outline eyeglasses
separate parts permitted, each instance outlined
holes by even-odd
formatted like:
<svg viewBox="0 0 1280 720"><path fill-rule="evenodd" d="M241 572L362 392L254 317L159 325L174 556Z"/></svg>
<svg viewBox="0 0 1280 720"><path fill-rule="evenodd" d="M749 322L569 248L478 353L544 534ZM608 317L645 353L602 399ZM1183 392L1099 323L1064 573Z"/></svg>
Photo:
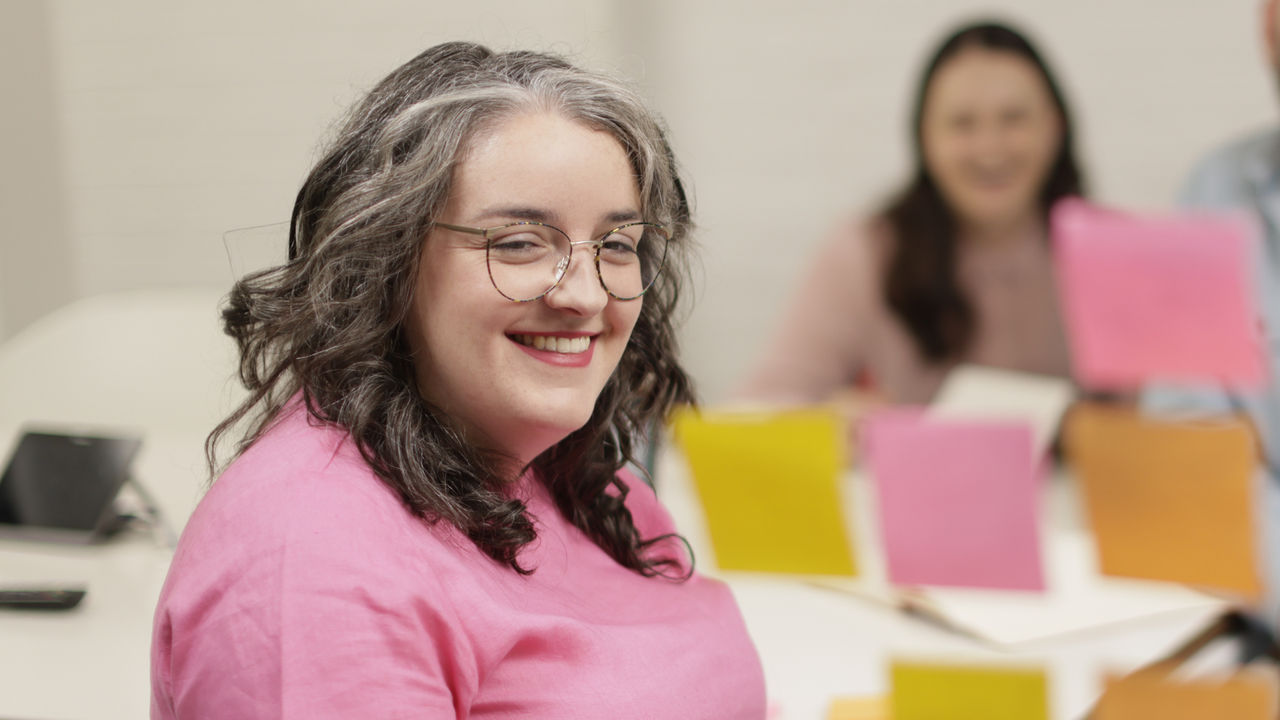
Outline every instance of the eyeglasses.
<svg viewBox="0 0 1280 720"><path fill-rule="evenodd" d="M633 222L615 228L593 241L572 241L563 230L540 222L523 221L484 229L437 222L438 227L483 237L486 241L486 263L491 282L500 294L514 302L528 302L540 299L558 286L569 267L574 245L592 245L597 277L607 294L616 300L630 300L640 297L652 286L663 266L671 232L661 225L645 222Z"/></svg>

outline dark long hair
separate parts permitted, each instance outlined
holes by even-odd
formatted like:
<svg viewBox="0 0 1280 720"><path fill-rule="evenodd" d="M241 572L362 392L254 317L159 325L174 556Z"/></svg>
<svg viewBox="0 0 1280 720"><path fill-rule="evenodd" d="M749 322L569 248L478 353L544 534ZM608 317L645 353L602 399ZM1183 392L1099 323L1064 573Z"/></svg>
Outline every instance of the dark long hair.
<svg viewBox="0 0 1280 720"><path fill-rule="evenodd" d="M422 398L403 326L409 309L423 241L448 198L454 168L473 139L506 118L529 111L550 111L611 134L625 150L635 174L643 212L673 230L664 273L645 297L629 343L585 425L534 460L531 468L545 481L561 512L619 563L642 574L686 577L692 569L656 545L669 537L641 538L624 503L627 488L616 476L645 430L659 422L674 404L693 401L691 382L677 361L673 317L686 271L690 211L662 125L632 90L610 78L578 69L556 56L526 52L497 53L471 43L447 43L429 49L390 74L356 106L298 192L290 229L290 259L285 265L251 275L236 284L222 313L226 331L239 345L241 378L250 396L212 432L206 444L211 469L217 472L219 440L243 422L249 425L234 450L237 456L267 431L293 396L300 393L311 417L346 429L375 473L420 517L455 525L487 555L521 573L533 571L518 562L518 551L536 537L524 504L508 495L511 478L502 475L503 459L468 445L456 420Z"/></svg>
<svg viewBox="0 0 1280 720"><path fill-rule="evenodd" d="M1041 56L1021 33L1003 24L987 22L963 26L948 36L929 61L918 86L913 108L914 174L908 185L895 196L881 214L888 223L893 239L888 261L884 295L888 305L908 330L923 357L929 362L944 362L959 357L967 348L977 327L973 308L957 277L957 229L955 217L926 168L922 140L923 111L928 88L939 67L962 50L974 47L1013 53L1029 61L1036 68L1049 91L1061 120L1062 134L1059 150L1040 193L1040 211L1045 217L1053 203L1065 196L1082 194L1083 180L1075 156L1072 121L1062 92Z"/></svg>

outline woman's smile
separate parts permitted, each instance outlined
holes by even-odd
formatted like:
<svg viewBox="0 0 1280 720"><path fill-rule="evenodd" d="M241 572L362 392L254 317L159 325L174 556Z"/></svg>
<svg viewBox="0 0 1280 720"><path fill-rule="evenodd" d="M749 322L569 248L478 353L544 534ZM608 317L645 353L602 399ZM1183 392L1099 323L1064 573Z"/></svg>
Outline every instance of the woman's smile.
<svg viewBox="0 0 1280 720"><path fill-rule="evenodd" d="M595 335L582 334L509 334L507 337L515 342L519 348L532 358L548 364L563 367L586 367L592 362Z"/></svg>
<svg viewBox="0 0 1280 720"><path fill-rule="evenodd" d="M507 335L519 344L541 350L563 354L580 354L586 352L589 348L592 336L588 335L521 334Z"/></svg>

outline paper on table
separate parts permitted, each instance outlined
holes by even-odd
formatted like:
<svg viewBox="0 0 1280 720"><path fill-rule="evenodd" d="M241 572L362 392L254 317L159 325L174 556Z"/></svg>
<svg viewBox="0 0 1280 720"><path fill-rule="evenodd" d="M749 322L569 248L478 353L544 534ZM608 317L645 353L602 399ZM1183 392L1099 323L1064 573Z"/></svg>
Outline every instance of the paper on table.
<svg viewBox="0 0 1280 720"><path fill-rule="evenodd" d="M685 454L704 512L717 564L721 569L808 574L853 575L857 573L850 533L844 522L838 484L844 465L844 421L830 408L753 413L679 411L673 419L674 436Z"/></svg>
<svg viewBox="0 0 1280 720"><path fill-rule="evenodd" d="M970 666L900 662L894 663L891 669L891 706L893 720L940 720L946 718L980 718L984 720L1048 720L1047 680L1043 669L1033 668Z"/></svg>
<svg viewBox="0 0 1280 720"><path fill-rule="evenodd" d="M1034 458L1043 457L1054 438L1061 418L1074 396L1073 385L1067 379L973 365L961 365L950 371L928 411L929 417L952 419L997 419L1029 422L1033 428L1035 445Z"/></svg>
<svg viewBox="0 0 1280 720"><path fill-rule="evenodd" d="M1252 599L1260 593L1253 502L1256 462L1253 436L1247 421L1234 418L1212 423L1171 422L1142 417L1132 410L1088 404L1077 407L1068 417L1065 436L1068 457L1083 488L1088 515L1096 537L1101 571L1113 575L1162 580L1238 592Z"/></svg>
<svg viewBox="0 0 1280 720"><path fill-rule="evenodd" d="M1033 458L1032 430L1027 423L995 421L966 421L920 418L898 412L871 416L864 425L869 464L876 486L888 578L896 585L933 585L1028 590L1044 588L1040 556L1038 463Z"/></svg>
<svg viewBox="0 0 1280 720"><path fill-rule="evenodd" d="M1013 593L984 590L931 588L901 596L901 604L958 631L1001 646L1027 644L1169 613L1184 613L1206 622L1229 606L1227 601L1196 592L1179 585L1099 576L1096 570L1091 539L1081 532L1058 531L1050 535L1046 543L1047 589L1043 594Z"/></svg>
<svg viewBox="0 0 1280 720"><path fill-rule="evenodd" d="M1201 720L1205 718L1220 718L1234 720L1270 720L1276 717L1276 682L1269 676L1253 672L1242 672L1219 680L1174 681L1154 673L1138 673L1117 679L1107 680L1105 693L1100 700L1094 715L1095 720Z"/></svg>
<svg viewBox="0 0 1280 720"><path fill-rule="evenodd" d="M882 554L878 546L874 514L865 511L873 504L866 478L851 485L859 514L860 546L863 555L862 576L856 579L820 579L812 582L868 601L903 608L953 630L1001 647L1025 646L1063 636L1158 616L1176 615L1190 627L1208 622L1231 605L1225 599L1209 596L1177 584L1101 576L1097 571L1093 537L1084 531L1048 526L1044 540L1045 593L1036 593L941 587L905 590L890 586L877 566ZM1068 502L1069 486L1052 486L1054 503Z"/></svg>
<svg viewBox="0 0 1280 720"><path fill-rule="evenodd" d="M1254 388L1265 381L1262 346L1249 269L1257 240L1244 218L1232 215L1187 214L1144 217L1099 209L1081 200L1068 200L1055 205L1051 219L1062 306L1070 340L1075 376L1085 387L1116 390L1135 389L1152 380L1204 382Z"/></svg>

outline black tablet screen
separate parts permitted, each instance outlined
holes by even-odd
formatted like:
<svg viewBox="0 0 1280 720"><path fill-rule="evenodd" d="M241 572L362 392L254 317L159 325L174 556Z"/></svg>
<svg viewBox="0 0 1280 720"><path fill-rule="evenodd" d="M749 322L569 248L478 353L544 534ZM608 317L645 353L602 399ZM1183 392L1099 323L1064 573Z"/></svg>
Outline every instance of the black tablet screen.
<svg viewBox="0 0 1280 720"><path fill-rule="evenodd" d="M0 523L90 531L97 530L108 517L115 497L128 476L129 466L140 445L138 438L78 436L29 432L23 435L0 480Z"/></svg>

